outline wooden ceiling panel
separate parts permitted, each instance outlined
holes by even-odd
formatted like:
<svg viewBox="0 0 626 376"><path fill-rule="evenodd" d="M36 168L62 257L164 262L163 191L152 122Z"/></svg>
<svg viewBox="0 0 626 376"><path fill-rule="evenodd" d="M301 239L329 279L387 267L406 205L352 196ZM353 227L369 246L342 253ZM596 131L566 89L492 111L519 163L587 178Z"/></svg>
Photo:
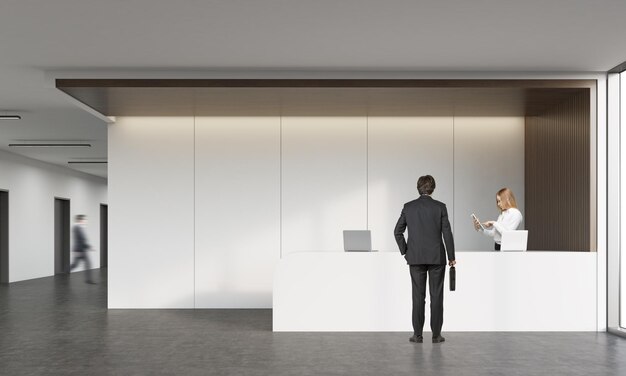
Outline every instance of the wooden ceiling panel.
<svg viewBox="0 0 626 376"><path fill-rule="evenodd" d="M57 88L106 116L216 116L275 115L280 114L310 116L338 115L405 116L446 116L453 114L460 116L517 116L536 115L573 95L595 89L595 82L588 80L57 80Z"/></svg>

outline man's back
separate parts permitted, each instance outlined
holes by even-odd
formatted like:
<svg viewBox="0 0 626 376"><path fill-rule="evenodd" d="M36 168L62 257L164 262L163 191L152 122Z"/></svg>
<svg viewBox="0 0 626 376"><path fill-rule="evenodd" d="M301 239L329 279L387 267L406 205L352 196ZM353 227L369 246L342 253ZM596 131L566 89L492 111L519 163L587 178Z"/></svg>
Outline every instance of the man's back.
<svg viewBox="0 0 626 376"><path fill-rule="evenodd" d="M89 246L86 239L83 228L79 225L75 225L73 228L74 242L74 247L73 251L76 252L85 252L89 247Z"/></svg>
<svg viewBox="0 0 626 376"><path fill-rule="evenodd" d="M454 244L446 207L443 203L433 199L428 195L423 195L417 199L405 204L394 231L396 240L409 265L427 264L436 265L446 264L446 249L448 254L448 259L455 260ZM408 226L408 244L404 237L404 231Z"/></svg>
<svg viewBox="0 0 626 376"><path fill-rule="evenodd" d="M455 265L454 244L446 207L444 203L434 200L431 196L436 186L434 178L428 174L418 179L417 186L420 197L416 200L406 203L403 208L394 230L394 234L401 253L409 265L412 287L412 300L413 304L412 315L414 334L408 341L418 343L423 343L423 327L425 315L424 311L427 279L430 288L431 328L433 334L432 343L440 343L446 340L440 335L443 323L443 285L445 277L447 250L450 267ZM408 226L408 244L404 237L404 231Z"/></svg>

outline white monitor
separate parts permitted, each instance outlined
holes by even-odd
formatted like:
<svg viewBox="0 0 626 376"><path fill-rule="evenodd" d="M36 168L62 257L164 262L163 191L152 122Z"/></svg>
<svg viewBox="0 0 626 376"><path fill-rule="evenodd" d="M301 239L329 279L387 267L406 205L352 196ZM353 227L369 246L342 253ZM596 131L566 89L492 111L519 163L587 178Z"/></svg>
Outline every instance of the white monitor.
<svg viewBox="0 0 626 376"><path fill-rule="evenodd" d="M370 230L343 230L344 247L344 251L349 252L372 252L371 239L371 234Z"/></svg>
<svg viewBox="0 0 626 376"><path fill-rule="evenodd" d="M506 231L502 233L501 246L501 251L527 251L528 230L517 230L515 231Z"/></svg>

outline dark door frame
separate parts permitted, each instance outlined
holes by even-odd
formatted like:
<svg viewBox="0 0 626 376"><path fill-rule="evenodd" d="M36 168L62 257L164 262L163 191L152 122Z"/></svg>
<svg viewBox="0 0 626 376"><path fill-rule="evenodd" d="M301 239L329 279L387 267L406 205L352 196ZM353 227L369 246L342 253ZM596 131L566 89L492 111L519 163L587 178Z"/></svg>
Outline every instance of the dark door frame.
<svg viewBox="0 0 626 376"><path fill-rule="evenodd" d="M108 268L108 204L101 203L100 206L100 268Z"/></svg>
<svg viewBox="0 0 626 376"><path fill-rule="evenodd" d="M55 255L54 260L55 270L54 275L62 274L68 274L70 271L70 224L71 202L69 198L55 196L54 201L55 205L54 209L55 243ZM57 222L57 201L66 203L67 206L62 206L61 223ZM61 239L56 238L59 234L57 226L62 226L62 232Z"/></svg>
<svg viewBox="0 0 626 376"><path fill-rule="evenodd" d="M0 206L5 210L0 210L0 283L5 284L9 284L9 210L9 190L0 189Z"/></svg>

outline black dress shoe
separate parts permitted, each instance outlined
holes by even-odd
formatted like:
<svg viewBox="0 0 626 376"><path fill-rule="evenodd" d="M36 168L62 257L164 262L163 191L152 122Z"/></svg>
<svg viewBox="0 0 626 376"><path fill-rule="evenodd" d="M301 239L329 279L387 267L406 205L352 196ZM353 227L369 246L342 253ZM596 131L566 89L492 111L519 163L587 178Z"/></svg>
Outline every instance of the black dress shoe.
<svg viewBox="0 0 626 376"><path fill-rule="evenodd" d="M432 338L432 343L440 343L445 341L445 338L440 335L438 336L436 336Z"/></svg>
<svg viewBox="0 0 626 376"><path fill-rule="evenodd" d="M423 343L423 336L419 335L412 335L409 340L410 342L419 343Z"/></svg>

